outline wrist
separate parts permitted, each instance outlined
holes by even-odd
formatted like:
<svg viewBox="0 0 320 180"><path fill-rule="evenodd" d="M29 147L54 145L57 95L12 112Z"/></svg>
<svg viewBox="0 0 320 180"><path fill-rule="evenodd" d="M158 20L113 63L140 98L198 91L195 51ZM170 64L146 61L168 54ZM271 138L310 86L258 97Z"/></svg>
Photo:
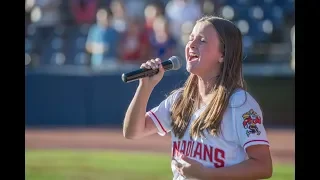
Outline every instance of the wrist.
<svg viewBox="0 0 320 180"><path fill-rule="evenodd" d="M152 85L145 83L140 82L138 86L138 90L143 91L145 93L151 94L152 90L153 92L154 87Z"/></svg>
<svg viewBox="0 0 320 180"><path fill-rule="evenodd" d="M138 89L145 91L150 91L151 92L154 88L154 86L150 85L152 84L141 82L143 81L140 81L138 87Z"/></svg>

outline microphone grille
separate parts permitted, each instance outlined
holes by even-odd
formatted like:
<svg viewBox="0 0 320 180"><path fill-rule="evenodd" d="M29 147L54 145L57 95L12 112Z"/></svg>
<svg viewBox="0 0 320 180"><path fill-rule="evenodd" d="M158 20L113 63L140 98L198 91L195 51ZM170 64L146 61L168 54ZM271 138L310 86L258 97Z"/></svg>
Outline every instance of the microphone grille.
<svg viewBox="0 0 320 180"><path fill-rule="evenodd" d="M173 56L168 59L172 62L172 70L177 70L181 68L182 64L182 62L180 58L176 56Z"/></svg>

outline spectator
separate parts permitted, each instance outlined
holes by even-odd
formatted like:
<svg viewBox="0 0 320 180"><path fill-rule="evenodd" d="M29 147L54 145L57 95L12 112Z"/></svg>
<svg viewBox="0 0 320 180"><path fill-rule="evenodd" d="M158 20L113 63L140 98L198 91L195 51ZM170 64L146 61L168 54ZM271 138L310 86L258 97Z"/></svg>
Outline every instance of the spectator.
<svg viewBox="0 0 320 180"><path fill-rule="evenodd" d="M192 0L171 0L167 5L165 9L165 12L168 19L170 23L170 33L177 39L179 38L181 30L181 25L188 21L194 22L195 21L202 15L200 4L196 1Z"/></svg>
<svg viewBox="0 0 320 180"><path fill-rule="evenodd" d="M111 3L110 7L113 15L113 26L119 33L123 33L125 32L127 28L127 24L124 4L123 4L122 0L113 0Z"/></svg>
<svg viewBox="0 0 320 180"><path fill-rule="evenodd" d="M60 0L36 0L35 2L35 6L32 11L32 21L33 21L36 28L36 32L35 36L34 43L36 47L37 54L42 54L43 51L45 47L44 45L49 44L51 39L53 35L54 30L57 25L61 23L60 13L59 10L59 6L61 2Z"/></svg>
<svg viewBox="0 0 320 180"><path fill-rule="evenodd" d="M142 24L137 18L133 18L128 21L129 23L129 27L125 34L124 34L122 39L121 41L120 50L121 58L124 62L132 64L136 64L136 63L140 64L145 61L148 57L149 47L148 41L148 37L146 33L145 34L143 28Z"/></svg>
<svg viewBox="0 0 320 180"><path fill-rule="evenodd" d="M95 21L94 20L96 14L97 6L97 0L70 0L70 5L72 14L77 24L91 24Z"/></svg>
<svg viewBox="0 0 320 180"><path fill-rule="evenodd" d="M145 21L145 28L148 34L152 33L153 29L153 23L155 19L159 16L163 15L163 11L162 11L160 6L159 5L155 3L152 3L147 5L144 11Z"/></svg>
<svg viewBox="0 0 320 180"><path fill-rule="evenodd" d="M151 56L154 57L158 57L164 60L168 58L169 58L176 53L176 46L177 44L174 38L169 32L169 26L168 22L165 18L164 16L160 16L155 19L155 20L153 24L153 31L150 37L149 38L152 49L153 50Z"/></svg>
<svg viewBox="0 0 320 180"><path fill-rule="evenodd" d="M118 58L117 51L119 36L118 32L112 27L112 16L111 12L104 9L100 9L97 13L97 23L91 26L88 35L86 44L86 48L89 53L91 53L91 65L96 67L102 65L106 63L107 64L112 62L116 63Z"/></svg>

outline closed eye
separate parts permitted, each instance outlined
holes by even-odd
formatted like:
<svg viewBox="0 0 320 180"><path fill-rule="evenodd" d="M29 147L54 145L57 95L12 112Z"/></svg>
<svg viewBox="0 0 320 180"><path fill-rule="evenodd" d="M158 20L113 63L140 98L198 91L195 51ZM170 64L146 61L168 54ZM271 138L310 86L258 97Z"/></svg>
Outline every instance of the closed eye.
<svg viewBox="0 0 320 180"><path fill-rule="evenodd" d="M199 42L207 42L203 37L199 36L197 37L196 38L197 39L201 41ZM193 41L195 39L195 37L191 35L189 37L189 41Z"/></svg>
<svg viewBox="0 0 320 180"><path fill-rule="evenodd" d="M201 40L200 38L200 42L206 42L206 40L202 38ZM193 41L195 39L193 38L189 38L189 41Z"/></svg>

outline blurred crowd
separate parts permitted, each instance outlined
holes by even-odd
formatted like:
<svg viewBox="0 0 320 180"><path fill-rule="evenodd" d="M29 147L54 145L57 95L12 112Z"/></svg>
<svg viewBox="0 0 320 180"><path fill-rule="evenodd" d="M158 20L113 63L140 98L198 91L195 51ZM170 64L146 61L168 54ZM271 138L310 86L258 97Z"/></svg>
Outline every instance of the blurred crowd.
<svg viewBox="0 0 320 180"><path fill-rule="evenodd" d="M34 67L41 65L62 65L69 64L99 66L123 63L128 64L140 64L150 58L158 57L164 59L177 55L184 57L184 48L195 21L203 15L218 15L235 22L243 34L244 49L246 53L250 53L257 43L266 43L264 44L287 42L292 40L290 34L294 25L294 1L290 0L25 0L25 24L26 28L25 41L26 64Z"/></svg>

